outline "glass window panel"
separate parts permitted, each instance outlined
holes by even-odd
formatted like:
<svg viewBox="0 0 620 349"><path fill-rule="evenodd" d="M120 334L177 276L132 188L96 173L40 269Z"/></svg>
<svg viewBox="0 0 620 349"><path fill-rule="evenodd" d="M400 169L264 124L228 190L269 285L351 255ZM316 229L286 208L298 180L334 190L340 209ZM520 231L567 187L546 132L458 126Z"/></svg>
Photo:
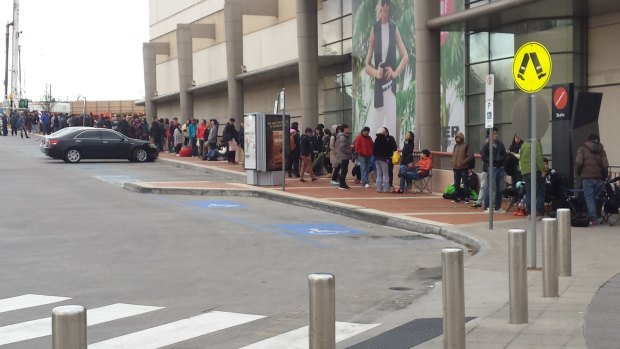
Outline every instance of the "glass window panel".
<svg viewBox="0 0 620 349"><path fill-rule="evenodd" d="M337 43L326 45L323 48L323 55L341 55L342 53L342 42L337 42Z"/></svg>
<svg viewBox="0 0 620 349"><path fill-rule="evenodd" d="M519 96L524 94L520 91L508 91L494 94L494 123L512 123L512 112L516 101ZM512 130L511 133L515 133Z"/></svg>
<svg viewBox="0 0 620 349"><path fill-rule="evenodd" d="M481 32L469 35L469 62L474 63L489 60L489 41L487 32Z"/></svg>
<svg viewBox="0 0 620 349"><path fill-rule="evenodd" d="M340 88L337 89L327 90L324 91L324 109L327 111L342 110L342 93Z"/></svg>
<svg viewBox="0 0 620 349"><path fill-rule="evenodd" d="M342 21L343 20L339 19L334 21L322 24L323 34L323 43L328 44L343 40L342 39Z"/></svg>
<svg viewBox="0 0 620 349"><path fill-rule="evenodd" d="M467 96L467 107L468 111L467 118L468 116L467 124L482 124L484 121L484 103L485 95L484 94L480 95Z"/></svg>
<svg viewBox="0 0 620 349"><path fill-rule="evenodd" d="M346 39L351 38L352 38L352 17L350 14L349 16L343 17L342 20L342 38Z"/></svg>
<svg viewBox="0 0 620 349"><path fill-rule="evenodd" d="M475 153L479 153L481 149L485 135L486 129L485 131L484 125L479 125L475 126L467 126L465 136L465 140L470 146L470 150Z"/></svg>
<svg viewBox="0 0 620 349"><path fill-rule="evenodd" d="M328 21L342 16L342 7L341 0L328 0L323 2L323 19L324 21Z"/></svg>
<svg viewBox="0 0 620 349"><path fill-rule="evenodd" d="M490 41L491 51L491 59L495 59L511 57L514 55L514 49L515 51L514 42L514 34L500 33L491 33Z"/></svg>
<svg viewBox="0 0 620 349"><path fill-rule="evenodd" d="M343 87L342 91L343 99L343 108L348 109L352 108L352 90L351 86L346 86L348 87Z"/></svg>
<svg viewBox="0 0 620 349"><path fill-rule="evenodd" d="M350 110L344 110L342 114L343 118L343 123L345 123L350 126L351 128L353 124L352 121L352 111Z"/></svg>
<svg viewBox="0 0 620 349"><path fill-rule="evenodd" d="M495 91L507 90L511 90L516 88L515 87L512 68L513 64L513 58L496 61L491 61L491 74L495 74Z"/></svg>
<svg viewBox="0 0 620 349"><path fill-rule="evenodd" d="M325 112L324 115L325 125L339 125L343 123L344 122L343 113L342 111L335 111L333 112Z"/></svg>
<svg viewBox="0 0 620 349"><path fill-rule="evenodd" d="M485 77L489 74L487 62L481 64L471 65L468 69L468 94L483 93L485 90Z"/></svg>
<svg viewBox="0 0 620 349"><path fill-rule="evenodd" d="M342 84L341 79L341 75L339 74L334 74L330 75L327 75L323 77L323 89L330 89L339 88Z"/></svg>
<svg viewBox="0 0 620 349"><path fill-rule="evenodd" d="M580 57L580 55L572 54L551 54L552 66L552 73L547 85L548 86L561 83L572 82L575 77L574 74L575 71L579 72L579 68L574 65L575 61L575 57ZM581 82L579 77L576 78ZM573 82L577 84L577 80ZM577 62L581 62L578 59Z"/></svg>

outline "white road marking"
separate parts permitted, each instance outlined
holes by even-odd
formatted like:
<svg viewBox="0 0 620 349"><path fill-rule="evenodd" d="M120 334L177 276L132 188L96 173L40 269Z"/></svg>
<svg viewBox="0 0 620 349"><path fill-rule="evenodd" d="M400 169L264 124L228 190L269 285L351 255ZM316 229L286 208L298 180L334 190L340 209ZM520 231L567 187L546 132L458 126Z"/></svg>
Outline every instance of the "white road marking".
<svg viewBox="0 0 620 349"><path fill-rule="evenodd" d="M97 343L88 346L89 349L156 349L207 334L253 321L263 318L265 316L225 312L214 311L208 313L155 327Z"/></svg>
<svg viewBox="0 0 620 349"><path fill-rule="evenodd" d="M27 294L23 295L4 299L0 299L0 313L16 310L59 302L71 299L66 297L62 297L39 295L31 294Z"/></svg>
<svg viewBox="0 0 620 349"><path fill-rule="evenodd" d="M0 345L8 344L51 335L52 325L51 317L49 317L2 327L0 327ZM93 309L87 311L87 325L90 326L111 321L154 311L163 308L156 307L126 304L120 303Z"/></svg>
<svg viewBox="0 0 620 349"><path fill-rule="evenodd" d="M309 345L308 331L308 326L300 328L247 346L239 349L308 349ZM341 322L336 322L336 342L339 342L376 327L379 324L361 324Z"/></svg>

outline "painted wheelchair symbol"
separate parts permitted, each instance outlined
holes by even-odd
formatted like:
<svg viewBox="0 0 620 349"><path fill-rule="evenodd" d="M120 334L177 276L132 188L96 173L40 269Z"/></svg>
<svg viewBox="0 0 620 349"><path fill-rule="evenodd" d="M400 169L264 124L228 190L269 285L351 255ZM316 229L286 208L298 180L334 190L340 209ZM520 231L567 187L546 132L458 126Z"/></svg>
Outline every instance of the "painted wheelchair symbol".
<svg viewBox="0 0 620 349"><path fill-rule="evenodd" d="M310 228L312 229L308 229L308 233L312 235L331 235L346 234L350 232L345 230L343 231L335 230L331 230L315 228Z"/></svg>

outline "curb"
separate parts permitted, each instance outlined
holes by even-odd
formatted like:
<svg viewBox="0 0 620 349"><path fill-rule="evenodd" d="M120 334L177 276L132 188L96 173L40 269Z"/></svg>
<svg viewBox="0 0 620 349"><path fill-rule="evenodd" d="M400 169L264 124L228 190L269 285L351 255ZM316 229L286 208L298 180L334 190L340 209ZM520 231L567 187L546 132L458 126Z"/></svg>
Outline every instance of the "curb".
<svg viewBox="0 0 620 349"><path fill-rule="evenodd" d="M129 191L145 194L177 195L212 196L224 196L255 197L288 204L325 211L375 224L426 234L438 235L466 246L470 249L470 254L474 255L482 249L484 243L462 231L448 227L430 224L396 216L360 210L359 206L329 203L294 194L275 192L270 190L256 189L207 189L185 188L167 188L151 187L138 182L128 182L123 184L123 188ZM197 167L189 165L193 168Z"/></svg>
<svg viewBox="0 0 620 349"><path fill-rule="evenodd" d="M155 161L160 161L167 164L180 168L192 170L201 172L206 173L212 173L216 172L236 178L233 179L243 182L247 181L246 180L246 173L224 169L217 168L211 167L206 167L195 164L189 163L182 161L171 159L165 159L159 158Z"/></svg>

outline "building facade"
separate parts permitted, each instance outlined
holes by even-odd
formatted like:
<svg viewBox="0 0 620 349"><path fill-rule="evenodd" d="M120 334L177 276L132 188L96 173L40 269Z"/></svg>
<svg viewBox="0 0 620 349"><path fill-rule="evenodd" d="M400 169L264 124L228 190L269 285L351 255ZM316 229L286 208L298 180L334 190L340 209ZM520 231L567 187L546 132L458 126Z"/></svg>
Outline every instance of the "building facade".
<svg viewBox="0 0 620 349"><path fill-rule="evenodd" d="M601 140L607 146L610 163L620 165L620 155L615 150L620 143L615 135L620 126L620 118L616 115L620 107L620 50L616 33L620 32L620 1L610 0L365 0L182 0L176 1L150 0L150 41L143 46L146 94L144 102L146 113L163 117L238 118L246 112L272 112L277 93L284 87L287 96L286 111L304 127L324 123L328 125L344 122L354 126L354 132L364 126L359 116L370 105L361 99L359 91L373 71L363 67L367 60L355 51L368 49L367 41L375 10L377 23L384 5L390 6L390 16L405 44L405 50L396 53L396 65L407 56L408 62L395 82L397 125L393 134L401 135L407 130L415 130L417 147L451 151L449 139L456 130L463 131L475 152L479 150L484 140L484 79L487 74L495 74L495 121L506 144L513 136L513 105L522 93L513 82L512 67L515 52L524 42L535 41L545 44L553 59L553 72L547 86L536 94L551 107L551 85L571 82L577 91L603 92L599 124ZM553 126L541 138L545 153L553 157L564 154L551 154ZM453 35L451 45L451 54L445 55L446 33ZM447 65L450 59L458 61L456 68ZM457 116L451 120L445 120L448 112Z"/></svg>

